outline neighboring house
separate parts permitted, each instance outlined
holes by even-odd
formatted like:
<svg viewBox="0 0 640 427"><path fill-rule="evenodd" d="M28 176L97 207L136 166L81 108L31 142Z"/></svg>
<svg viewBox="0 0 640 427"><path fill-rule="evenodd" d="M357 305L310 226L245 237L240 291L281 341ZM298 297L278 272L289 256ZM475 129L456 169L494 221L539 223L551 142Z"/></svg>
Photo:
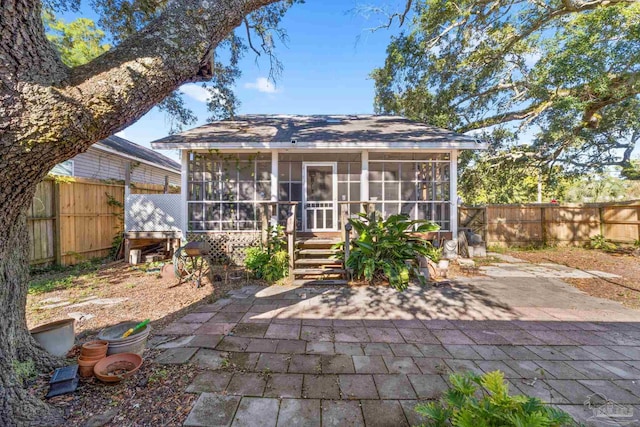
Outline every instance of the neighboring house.
<svg viewBox="0 0 640 427"><path fill-rule="evenodd" d="M182 196L181 229L189 240L226 234L225 241L244 246L264 225L260 213L269 205L275 206L279 223L284 223L292 204L297 204L297 229L300 236L337 237L344 228L345 217L339 214L343 212L354 214L365 209L374 209L386 216L403 212L415 219L429 219L441 225L441 237L457 236L457 204L456 185L458 152L467 149L487 149L485 145L471 137L394 116L354 115L310 116L285 115L248 115L215 122L155 141L151 147L158 149L179 149L182 155Z"/></svg>
<svg viewBox="0 0 640 427"><path fill-rule="evenodd" d="M52 169L51 174L98 179L116 180L124 181L126 173L126 163L131 166L131 182L137 183L165 185L165 177L168 177L169 185L180 186L180 164L173 160L153 150L116 136L111 136L96 143L85 152L77 155L73 158L57 165Z"/></svg>

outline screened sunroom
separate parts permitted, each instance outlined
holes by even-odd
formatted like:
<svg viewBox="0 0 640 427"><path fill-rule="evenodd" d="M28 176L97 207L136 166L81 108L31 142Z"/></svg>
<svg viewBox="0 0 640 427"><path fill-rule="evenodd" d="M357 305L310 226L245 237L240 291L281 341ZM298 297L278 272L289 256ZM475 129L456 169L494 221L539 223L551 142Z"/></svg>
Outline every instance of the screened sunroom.
<svg viewBox="0 0 640 427"><path fill-rule="evenodd" d="M182 234L190 239L224 235L227 242L238 242L233 247L250 245L270 225L288 223L301 236L340 236L349 217L360 212L379 211L384 217L402 212L415 219L429 219L440 225L440 237L449 237L457 235L456 181L459 150L487 148L474 138L398 117L365 115L341 116L250 115L212 123L155 141L152 146L159 149L180 149L182 162Z"/></svg>

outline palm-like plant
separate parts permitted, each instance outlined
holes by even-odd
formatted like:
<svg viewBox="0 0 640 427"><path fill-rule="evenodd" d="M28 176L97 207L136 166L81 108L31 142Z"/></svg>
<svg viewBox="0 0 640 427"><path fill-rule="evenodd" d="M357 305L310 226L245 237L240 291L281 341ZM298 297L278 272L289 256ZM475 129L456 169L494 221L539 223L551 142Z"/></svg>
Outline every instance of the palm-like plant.
<svg viewBox="0 0 640 427"><path fill-rule="evenodd" d="M379 213L373 212L368 215L363 213L358 214L359 218L349 220L358 236L352 242L352 246L349 257L346 261L346 266L352 270L354 277L366 279L370 284L387 279L390 285L399 290L404 290L408 285L411 276L417 277L422 283L426 281L414 264L405 262L415 260L418 255L429 257L432 250L431 242L419 236L420 233L430 232L439 230L439 226L431 221L425 220L410 220L409 216L405 214L390 215L387 219L382 219Z"/></svg>

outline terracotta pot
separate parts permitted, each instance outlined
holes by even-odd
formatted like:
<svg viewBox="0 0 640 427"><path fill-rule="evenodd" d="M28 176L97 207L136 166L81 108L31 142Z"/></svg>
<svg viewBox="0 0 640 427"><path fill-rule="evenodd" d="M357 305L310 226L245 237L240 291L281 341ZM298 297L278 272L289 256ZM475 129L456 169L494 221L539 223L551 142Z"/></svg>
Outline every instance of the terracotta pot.
<svg viewBox="0 0 640 427"><path fill-rule="evenodd" d="M140 367L143 361L142 357L134 353L119 353L107 357L99 361L94 367L94 373L97 378L104 382L118 382L133 375Z"/></svg>
<svg viewBox="0 0 640 427"><path fill-rule="evenodd" d="M79 374L83 377L90 377L92 376L94 371L94 367L100 360L101 359L91 360L86 360L79 356L78 360L79 370Z"/></svg>
<svg viewBox="0 0 640 427"><path fill-rule="evenodd" d="M106 357L105 355L88 356L80 355L78 358L79 361L88 362L96 362Z"/></svg>
<svg viewBox="0 0 640 427"><path fill-rule="evenodd" d="M96 341L91 341L86 343L82 345L81 356L90 358L98 356L105 357L108 350L108 341L98 340Z"/></svg>

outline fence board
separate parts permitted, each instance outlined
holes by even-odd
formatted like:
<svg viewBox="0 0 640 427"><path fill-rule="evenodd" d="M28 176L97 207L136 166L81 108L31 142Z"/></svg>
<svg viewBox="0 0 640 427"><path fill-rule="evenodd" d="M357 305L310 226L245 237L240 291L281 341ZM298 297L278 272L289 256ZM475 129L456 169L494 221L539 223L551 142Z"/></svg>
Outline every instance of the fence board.
<svg viewBox="0 0 640 427"><path fill-rule="evenodd" d="M74 178L68 182L55 183L52 179L46 179L37 186L34 198L28 212L29 252L32 265L44 265L57 262L63 265L71 265L90 258L107 256L111 248L113 237L118 233L123 231L122 220L124 213L124 184L80 178ZM135 184L131 193L157 194L163 192L164 186L153 184ZM112 197L116 204L110 204L108 194ZM172 186L170 192L180 192Z"/></svg>
<svg viewBox="0 0 640 427"><path fill-rule="evenodd" d="M573 245L584 245L593 236L603 234L606 238L619 243L633 243L640 238L640 200L632 202L577 205L534 204L526 205L488 205L484 207L467 207L463 206L459 208L461 226L468 226L476 232L483 230L486 243L508 246L520 246L550 244L562 246ZM478 210L484 210L484 214L478 215Z"/></svg>

